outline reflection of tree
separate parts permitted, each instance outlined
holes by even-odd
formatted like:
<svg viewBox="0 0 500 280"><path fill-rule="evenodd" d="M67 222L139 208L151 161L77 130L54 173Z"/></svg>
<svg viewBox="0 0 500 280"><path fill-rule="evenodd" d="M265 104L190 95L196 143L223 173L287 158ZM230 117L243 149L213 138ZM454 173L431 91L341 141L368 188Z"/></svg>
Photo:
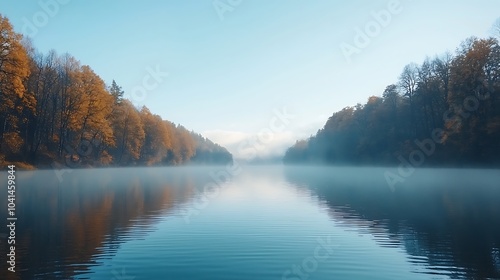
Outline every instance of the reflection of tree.
<svg viewBox="0 0 500 280"><path fill-rule="evenodd" d="M482 172L445 171L434 183L409 180L406 185L392 193L386 183L373 178L381 172L371 174L369 169L351 169L356 171L351 174L333 169L311 168L299 168L289 167L286 173L288 179L296 185L308 187L326 203L334 220L346 226L369 232L383 246L402 246L410 256L410 261L420 262L425 261L430 269L437 273L441 273L460 278L465 277L469 279L500 278L500 273L496 253L500 245L500 190L497 185L498 179L498 171ZM415 177L434 178L438 172L428 170ZM465 177L475 173L477 177Z"/></svg>
<svg viewBox="0 0 500 280"><path fill-rule="evenodd" d="M19 221L17 229L17 270L22 279L33 279L35 275L45 275L52 279L68 279L79 273L86 273L89 265L96 262L96 257L111 257L124 239L137 238L131 234L145 234L156 220L159 212L170 211L180 203L187 201L195 185L201 183L191 181L183 174L172 171L158 170L152 172L145 169L128 169L120 170L106 169L104 170L74 170L72 174L66 175L63 183L59 185L53 171L38 171L30 178L19 178L18 183L24 187L18 189L18 213ZM0 268L5 270L6 259L2 253ZM3 200L0 204L3 210L7 208ZM140 230L133 231L138 226Z"/></svg>

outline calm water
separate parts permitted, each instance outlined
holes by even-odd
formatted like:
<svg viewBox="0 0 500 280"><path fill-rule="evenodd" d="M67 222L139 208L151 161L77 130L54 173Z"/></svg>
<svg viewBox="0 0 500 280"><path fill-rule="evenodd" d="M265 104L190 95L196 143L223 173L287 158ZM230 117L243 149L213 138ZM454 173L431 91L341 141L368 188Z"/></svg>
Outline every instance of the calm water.
<svg viewBox="0 0 500 280"><path fill-rule="evenodd" d="M391 191L384 177L385 168L342 168L320 167L243 166L231 175L222 167L145 168L125 169L75 170L59 179L53 171L17 172L17 274L7 273L6 258L6 226L0 227L1 251L0 279L176 279L251 280L312 279L500 279L500 170L481 170L421 169ZM6 175L1 174L0 219L6 221Z"/></svg>

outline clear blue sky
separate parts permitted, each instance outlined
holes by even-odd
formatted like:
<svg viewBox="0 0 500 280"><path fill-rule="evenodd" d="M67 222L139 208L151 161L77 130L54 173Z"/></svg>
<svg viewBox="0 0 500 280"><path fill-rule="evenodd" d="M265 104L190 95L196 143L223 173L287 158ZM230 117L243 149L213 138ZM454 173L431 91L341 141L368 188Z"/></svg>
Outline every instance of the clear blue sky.
<svg viewBox="0 0 500 280"><path fill-rule="evenodd" d="M406 63L414 62L421 63L425 57L456 50L462 40L470 36L487 37L493 23L500 15L500 0L462 1L433 1L399 0L400 6L381 30L372 29L374 34L369 43L347 60L341 48L343 43L355 46L356 28L366 29L374 19L372 11L387 10L391 1L278 0L168 0L140 1L46 0L36 1L0 1L0 12L9 18L17 31L31 35L36 47L44 53L53 48L59 53L69 52L84 64L90 65L109 85L114 78L129 96L135 87L141 86L149 68L169 73L157 85L149 90L144 100L132 100L138 105L145 105L164 118L201 133L226 146L239 158L249 155L237 144L268 128L274 116L273 110L280 110L284 107L295 116L283 131L274 133L272 141L262 138L256 141L260 155L282 153L284 148L296 140L316 132L332 113L344 107L365 102L370 95L381 95L386 85L394 83ZM240 2L224 12L215 8Z"/></svg>

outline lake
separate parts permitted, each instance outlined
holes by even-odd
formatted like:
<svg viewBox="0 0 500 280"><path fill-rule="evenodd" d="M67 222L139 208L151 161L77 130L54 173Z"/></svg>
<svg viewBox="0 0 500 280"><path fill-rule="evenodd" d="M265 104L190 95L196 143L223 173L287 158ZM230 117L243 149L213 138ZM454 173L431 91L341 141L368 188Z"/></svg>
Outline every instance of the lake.
<svg viewBox="0 0 500 280"><path fill-rule="evenodd" d="M2 252L0 258L2 273L9 279L176 279L210 280L327 279L500 279L500 170L462 169L419 169L391 188L384 175L387 171L397 173L397 169L379 168L251 166L217 167L119 168L71 170L62 174L49 170L17 173L16 273L7 272L6 242L8 233L5 225L0 228ZM0 204L0 218L6 222L7 201L2 193ZM2 192L6 193L6 170L1 175Z"/></svg>

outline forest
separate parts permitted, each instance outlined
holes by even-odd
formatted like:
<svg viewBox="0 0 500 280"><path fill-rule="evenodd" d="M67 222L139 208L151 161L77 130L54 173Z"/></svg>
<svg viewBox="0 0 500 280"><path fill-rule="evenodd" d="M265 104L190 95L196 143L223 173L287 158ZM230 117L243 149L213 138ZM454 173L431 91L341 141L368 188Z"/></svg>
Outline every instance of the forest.
<svg viewBox="0 0 500 280"><path fill-rule="evenodd" d="M379 165L388 166L405 163L415 166L500 166L500 48L498 39L492 37L484 39L472 37L463 42L453 54L449 52L432 58L426 58L421 64L411 63L405 66L396 82L387 86L381 96L370 96L366 103L344 108L330 117L324 126L308 139L298 141L286 151L284 162L288 164L317 163L340 165Z"/></svg>
<svg viewBox="0 0 500 280"><path fill-rule="evenodd" d="M29 39L14 31L8 19L0 14L0 165L15 163L33 167L54 167L54 163L71 167L176 165L188 163L211 163L224 164L232 161L232 155L225 149L199 134L188 130L182 126L163 119L145 107L137 108L128 100L123 98L124 90L114 81L108 86L88 65L83 65L75 58L68 54L59 55L54 51L44 54L37 51Z"/></svg>

